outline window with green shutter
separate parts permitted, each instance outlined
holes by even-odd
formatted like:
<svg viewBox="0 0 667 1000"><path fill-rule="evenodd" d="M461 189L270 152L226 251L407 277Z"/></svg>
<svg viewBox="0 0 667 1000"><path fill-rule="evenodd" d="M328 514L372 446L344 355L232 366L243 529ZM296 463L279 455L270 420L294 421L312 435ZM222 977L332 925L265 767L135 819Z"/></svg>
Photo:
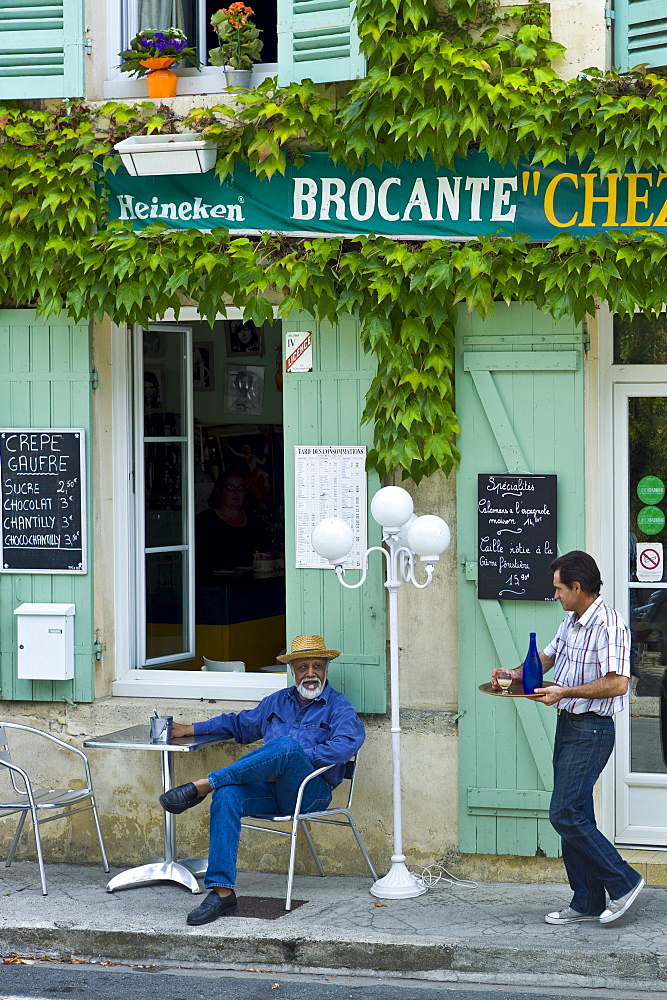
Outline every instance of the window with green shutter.
<svg viewBox="0 0 667 1000"><path fill-rule="evenodd" d="M7 428L84 428L86 432L86 507L88 522L88 572L83 574L0 572L0 697L4 700L89 702L94 700L94 659L92 526L93 520L91 414L92 394L89 323L75 323L62 314L41 320L32 309L0 310L0 426ZM17 667L17 630L15 610L21 603L62 603L75 605L74 626L74 679L60 681L19 679Z"/></svg>
<svg viewBox="0 0 667 1000"><path fill-rule="evenodd" d="M85 41L83 0L56 0L52 3L41 3L36 0L11 0L0 5L0 99L25 99L85 97L84 70Z"/></svg>
<svg viewBox="0 0 667 1000"><path fill-rule="evenodd" d="M281 86L308 78L317 83L326 83L358 79L366 74L365 60L359 49L359 43L354 16L354 3L349 0L278 0L278 54L279 82Z"/></svg>
<svg viewBox="0 0 667 1000"><path fill-rule="evenodd" d="M646 64L650 67L659 67L667 65L667 3L663 0L616 0L614 11L614 65L623 70L627 70L639 64Z"/></svg>

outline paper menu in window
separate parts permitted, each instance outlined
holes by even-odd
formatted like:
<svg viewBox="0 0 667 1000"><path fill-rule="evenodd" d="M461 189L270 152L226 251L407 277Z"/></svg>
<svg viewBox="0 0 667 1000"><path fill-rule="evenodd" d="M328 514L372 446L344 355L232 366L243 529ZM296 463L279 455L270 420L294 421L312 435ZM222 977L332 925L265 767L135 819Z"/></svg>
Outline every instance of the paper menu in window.
<svg viewBox="0 0 667 1000"><path fill-rule="evenodd" d="M319 446L295 446L295 492L296 568L331 568L331 563L317 555L312 547L311 538L313 527L326 517L340 517L351 526L354 536L354 544L345 564L346 569L360 569L367 546L367 509L366 446Z"/></svg>

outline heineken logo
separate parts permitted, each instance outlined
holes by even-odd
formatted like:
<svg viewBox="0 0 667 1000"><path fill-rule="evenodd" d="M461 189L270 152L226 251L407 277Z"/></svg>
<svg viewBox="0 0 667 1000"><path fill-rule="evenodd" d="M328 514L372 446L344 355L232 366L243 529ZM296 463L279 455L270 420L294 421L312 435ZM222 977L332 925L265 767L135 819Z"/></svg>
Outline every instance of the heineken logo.
<svg viewBox="0 0 667 1000"><path fill-rule="evenodd" d="M241 204L205 203L201 197L176 201L161 200L158 196L154 196L147 202L128 194L119 194L117 198L119 209L118 219L123 220L137 220L144 221L159 220L189 222L195 222L211 220L220 220L218 224L224 224L223 220L227 222L245 222ZM197 228L210 228L203 226Z"/></svg>

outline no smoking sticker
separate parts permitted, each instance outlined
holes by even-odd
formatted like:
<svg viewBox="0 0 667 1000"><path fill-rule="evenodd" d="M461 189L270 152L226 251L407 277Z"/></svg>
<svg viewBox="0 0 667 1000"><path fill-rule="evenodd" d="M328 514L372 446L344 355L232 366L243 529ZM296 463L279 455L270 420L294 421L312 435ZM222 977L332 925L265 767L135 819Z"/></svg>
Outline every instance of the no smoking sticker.
<svg viewBox="0 0 667 1000"><path fill-rule="evenodd" d="M636 570L636 577L638 582L658 582L662 581L663 573L663 543L651 542L653 543L637 543Z"/></svg>

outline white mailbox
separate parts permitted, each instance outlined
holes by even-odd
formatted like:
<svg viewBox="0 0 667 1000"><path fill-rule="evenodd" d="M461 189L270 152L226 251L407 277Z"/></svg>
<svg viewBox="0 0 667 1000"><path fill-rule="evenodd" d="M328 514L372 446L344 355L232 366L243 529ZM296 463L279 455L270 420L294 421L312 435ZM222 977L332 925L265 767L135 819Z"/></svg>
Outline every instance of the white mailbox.
<svg viewBox="0 0 667 1000"><path fill-rule="evenodd" d="M18 640L18 679L67 680L74 678L74 646L73 637L75 604L25 603L16 608Z"/></svg>

